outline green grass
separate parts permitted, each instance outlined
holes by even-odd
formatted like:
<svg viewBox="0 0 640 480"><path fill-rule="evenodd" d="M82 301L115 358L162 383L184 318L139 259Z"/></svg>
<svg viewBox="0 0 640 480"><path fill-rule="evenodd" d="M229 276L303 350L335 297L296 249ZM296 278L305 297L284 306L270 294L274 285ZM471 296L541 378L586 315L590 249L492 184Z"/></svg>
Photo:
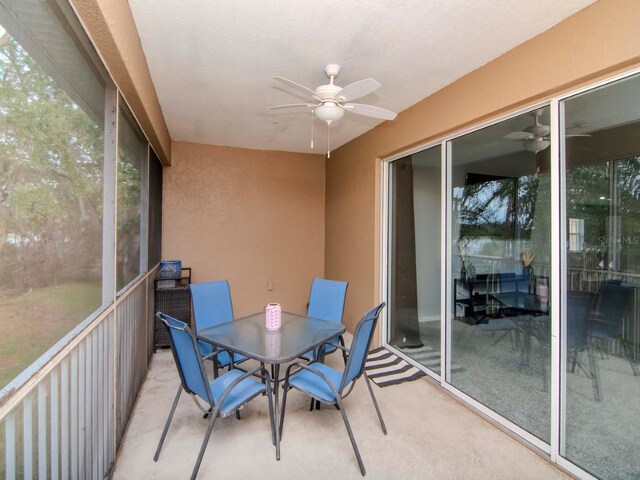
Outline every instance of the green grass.
<svg viewBox="0 0 640 480"><path fill-rule="evenodd" d="M11 299L3 298L0 308L0 330L3 338L0 344L0 388L3 387L101 305L101 287L99 283L68 283L34 290L27 295L12 303Z"/></svg>

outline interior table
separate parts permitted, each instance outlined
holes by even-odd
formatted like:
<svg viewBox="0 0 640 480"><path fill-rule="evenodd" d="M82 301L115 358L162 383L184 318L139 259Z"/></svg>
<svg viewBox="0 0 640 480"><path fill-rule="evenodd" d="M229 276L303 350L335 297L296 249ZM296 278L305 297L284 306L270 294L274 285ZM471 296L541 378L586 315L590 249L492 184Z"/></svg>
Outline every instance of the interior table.
<svg viewBox="0 0 640 480"><path fill-rule="evenodd" d="M246 356L260 362L272 365L274 404L274 411L276 426L276 449L277 459L280 458L278 419L280 410L279 401L279 375L280 365L295 360L306 352L316 349L323 344L345 332L344 324L294 314L283 311L281 315L281 328L276 331L268 331L265 327L265 312L260 312L229 322L212 327L200 330L198 334L199 339L222 349L229 350Z"/></svg>
<svg viewBox="0 0 640 480"><path fill-rule="evenodd" d="M550 336L549 305L549 301L548 297L543 298L539 297L534 294L525 292L504 292L491 294L492 298L499 302L502 306L503 315L516 322L524 333L524 340L520 364L520 368L529 367L530 363L531 341L531 337L537 338L541 345L548 345ZM511 315L504 315L504 312L511 312Z"/></svg>
<svg viewBox="0 0 640 480"><path fill-rule="evenodd" d="M511 292L491 293L490 296L497 301L504 307L527 314L536 315L547 315L549 307L548 297L544 298L544 299L534 294L526 292L517 292Z"/></svg>

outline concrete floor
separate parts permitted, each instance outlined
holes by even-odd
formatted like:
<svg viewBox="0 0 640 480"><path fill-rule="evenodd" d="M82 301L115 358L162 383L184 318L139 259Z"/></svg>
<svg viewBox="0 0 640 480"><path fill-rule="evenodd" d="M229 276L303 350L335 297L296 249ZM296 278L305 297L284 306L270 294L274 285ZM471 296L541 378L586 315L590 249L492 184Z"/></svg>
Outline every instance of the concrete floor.
<svg viewBox="0 0 640 480"><path fill-rule="evenodd" d="M370 479L567 479L565 474L445 394L427 379L381 389L373 386L388 429L388 436L383 435L364 381L360 380L344 405ZM279 462L275 458L275 449L271 442L266 398L258 397L243 409L240 422L233 416L218 420L199 471L199 478L234 479L357 479L361 476L339 412L332 407L323 407L320 411L308 412L308 398L296 391L290 391ZM155 354L122 444L113 474L114 479L148 478L169 479L189 477L207 425L199 410L187 396L182 396L158 462L153 462L153 455L179 382L171 352L163 349ZM334 366L341 366L339 355L331 355L327 361Z"/></svg>

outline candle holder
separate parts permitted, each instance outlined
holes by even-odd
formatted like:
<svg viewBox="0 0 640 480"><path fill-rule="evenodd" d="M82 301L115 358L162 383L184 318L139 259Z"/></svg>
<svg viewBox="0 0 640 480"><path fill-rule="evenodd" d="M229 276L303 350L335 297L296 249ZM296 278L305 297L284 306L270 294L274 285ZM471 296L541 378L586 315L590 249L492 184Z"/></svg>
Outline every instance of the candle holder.
<svg viewBox="0 0 640 480"><path fill-rule="evenodd" d="M276 303L270 303L265 306L265 326L266 330L271 331L276 331L280 329L281 325L281 306Z"/></svg>

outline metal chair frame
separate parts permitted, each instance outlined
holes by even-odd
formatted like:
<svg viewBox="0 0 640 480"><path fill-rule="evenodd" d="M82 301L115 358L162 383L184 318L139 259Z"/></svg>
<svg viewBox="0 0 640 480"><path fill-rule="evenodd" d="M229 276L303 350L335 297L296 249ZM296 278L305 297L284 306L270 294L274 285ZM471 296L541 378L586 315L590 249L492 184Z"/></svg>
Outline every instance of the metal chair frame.
<svg viewBox="0 0 640 480"><path fill-rule="evenodd" d="M337 345L344 352L349 353L345 367L343 371L340 384L337 389L325 375L312 366L321 362L315 361L305 364L298 362L291 364L287 369L283 386L283 396L279 432L279 437L282 438L282 434L285 416L287 393L292 388L298 389L318 402L329 405L335 405L340 412L359 466L362 475L367 474L360 454L342 401L351 393L356 382L360 377L364 377L368 389L384 434L388 433L377 401L365 370L365 363L380 312L385 305L384 301L365 315L357 325L350 350ZM290 378L303 370L308 371L318 376L330 389L334 398L330 401L313 395L290 384ZM364 340L366 344L357 372L350 380L352 363L354 359L352 355L356 346ZM361 330L366 322L373 322L367 339L363 339L360 334ZM292 372L293 367L298 369Z"/></svg>
<svg viewBox="0 0 640 480"><path fill-rule="evenodd" d="M191 480L195 479L199 469L217 418L223 418L237 411L256 397L266 392L268 399L269 413L271 426L272 442L276 447L278 453L279 447L274 416L273 399L271 387L271 378L268 372L263 366L244 373L228 385L216 403L203 363L203 358L200 354L196 337L187 325L159 311L156 316L166 327L169 331L169 337L170 345L180 377L180 383L161 436L154 457L154 461L158 460L163 445L180 398L183 391L190 395L198 407L205 412L204 417L210 416L209 424L200 448L196 462L192 471ZM198 395L190 390L185 379L182 367L170 329L174 329L185 332L190 336L204 385L207 398L202 398L210 405L207 412L198 401ZM234 388L250 377L256 377L262 380L264 388L246 399L233 411L222 414L221 409L227 396L232 392ZM178 322L183 325L176 324Z"/></svg>

